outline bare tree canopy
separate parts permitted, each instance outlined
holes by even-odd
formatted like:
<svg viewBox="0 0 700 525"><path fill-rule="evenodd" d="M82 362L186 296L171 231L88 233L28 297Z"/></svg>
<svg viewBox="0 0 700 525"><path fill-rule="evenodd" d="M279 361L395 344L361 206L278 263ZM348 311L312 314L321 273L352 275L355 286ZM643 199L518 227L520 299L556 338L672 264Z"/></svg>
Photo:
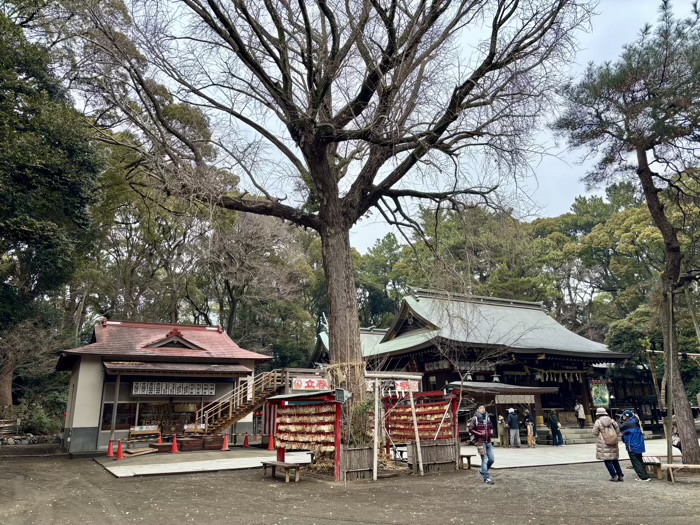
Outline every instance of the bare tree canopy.
<svg viewBox="0 0 700 525"><path fill-rule="evenodd" d="M575 30L588 24L593 2L578 0L342 0L291 1L287 0L133 0L124 6L116 0L109 3L91 1L82 6L87 26L84 55L91 66L85 69L86 99L95 109L97 125L128 126L142 139L141 149L158 168L169 191L180 191L229 209L278 217L320 232L328 284L331 356L334 362L361 363L357 303L349 241L349 229L373 208L394 224L417 227L405 199L420 199L455 206L491 195L500 176L519 174L536 148L531 138L561 78L560 68L573 57ZM238 175L242 192L236 193L216 176L223 170ZM356 378L347 383L356 392Z"/></svg>

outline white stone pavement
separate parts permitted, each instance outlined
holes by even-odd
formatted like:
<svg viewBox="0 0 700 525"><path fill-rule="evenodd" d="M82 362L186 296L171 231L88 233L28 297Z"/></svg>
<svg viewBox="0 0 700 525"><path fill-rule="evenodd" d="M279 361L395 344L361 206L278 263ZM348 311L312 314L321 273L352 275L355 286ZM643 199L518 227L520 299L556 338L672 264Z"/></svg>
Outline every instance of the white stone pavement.
<svg viewBox="0 0 700 525"><path fill-rule="evenodd" d="M595 456L595 444L578 444L559 447L548 445L539 445L534 448L529 448L525 445L519 449L515 448L502 448L498 447L494 448L495 462L491 469L501 469L523 467L586 463L598 462ZM644 456L655 456L660 457L662 463L666 463L666 454L667 448L666 441L662 439L655 439L645 441L646 451ZM462 453L477 454L475 446L462 446ZM630 459L624 447L624 444L620 443L620 460ZM476 455L472 460L472 465L481 466L480 456ZM674 448L674 461L680 461L681 452Z"/></svg>
<svg viewBox="0 0 700 525"><path fill-rule="evenodd" d="M262 468L262 462L276 460L276 452L253 448L249 449L238 448L229 452L208 452L184 453L179 455L163 454L154 454L126 459L118 462L99 457L96 461L117 478L139 476L193 473L258 468ZM492 468L499 469L597 462L595 455L595 444L579 444L556 447L549 445L539 445L535 448L495 448L495 462ZM666 462L666 440L646 440L647 455L658 456L662 462ZM306 464L310 462L309 452L287 452L285 460L288 462ZM474 446L463 445L460 450L464 453L477 455L472 459L472 466L480 467L480 459ZM620 444L620 459L625 461L628 457L623 444ZM674 461L680 461L680 452L674 448Z"/></svg>
<svg viewBox="0 0 700 525"><path fill-rule="evenodd" d="M118 462L114 461L98 461L106 470L118 478L140 476L171 474L197 473L214 471L262 468L262 461L272 461L276 459L276 452L259 449L259 455L240 457L227 457L223 456L213 459L196 460L192 454L184 453L176 457L166 454L162 455L163 462L152 462L161 454L130 458ZM310 455L306 452L287 452L285 462L304 464L310 463ZM144 460L147 458L152 461L142 463L138 459Z"/></svg>

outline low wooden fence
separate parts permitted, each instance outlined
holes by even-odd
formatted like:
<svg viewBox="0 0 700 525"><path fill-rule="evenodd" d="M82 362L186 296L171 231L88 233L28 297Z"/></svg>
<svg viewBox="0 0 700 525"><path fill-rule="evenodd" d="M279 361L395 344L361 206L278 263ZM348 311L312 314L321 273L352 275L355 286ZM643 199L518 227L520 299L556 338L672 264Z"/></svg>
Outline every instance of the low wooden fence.
<svg viewBox="0 0 700 525"><path fill-rule="evenodd" d="M367 447L351 447L341 446L341 479L349 481L372 478L373 462L373 450L371 446Z"/></svg>
<svg viewBox="0 0 700 525"><path fill-rule="evenodd" d="M19 431L19 426L20 422L19 419L0 419L0 435L17 435Z"/></svg>
<svg viewBox="0 0 700 525"><path fill-rule="evenodd" d="M433 440L421 441L421 453L424 473L444 471L452 471L457 470L457 462L456 458L457 450L454 440L451 439L447 440ZM417 459L417 449L415 441L408 444L408 463L412 466L413 472L417 474L419 471L419 467Z"/></svg>

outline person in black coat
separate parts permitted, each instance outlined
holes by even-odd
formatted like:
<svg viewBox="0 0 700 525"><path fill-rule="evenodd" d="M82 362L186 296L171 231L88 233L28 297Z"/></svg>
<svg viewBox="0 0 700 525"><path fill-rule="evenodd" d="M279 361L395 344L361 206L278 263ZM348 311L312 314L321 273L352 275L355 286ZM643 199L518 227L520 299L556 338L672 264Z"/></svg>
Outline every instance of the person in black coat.
<svg viewBox="0 0 700 525"><path fill-rule="evenodd" d="M510 443L511 447L521 448L520 434L519 425L519 421L514 409L509 407L507 420L510 430Z"/></svg>

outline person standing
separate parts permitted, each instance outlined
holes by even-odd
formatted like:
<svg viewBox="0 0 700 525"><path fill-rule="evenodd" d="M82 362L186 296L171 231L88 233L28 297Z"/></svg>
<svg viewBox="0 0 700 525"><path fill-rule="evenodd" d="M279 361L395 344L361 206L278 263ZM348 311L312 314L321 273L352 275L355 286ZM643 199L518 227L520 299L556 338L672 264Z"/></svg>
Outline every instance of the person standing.
<svg viewBox="0 0 700 525"><path fill-rule="evenodd" d="M623 441L628 452L632 465L638 477L637 481L649 481L650 478L646 471L643 461L642 456L645 451L645 447L644 436L637 416L631 410L627 410L622 413L620 429Z"/></svg>
<svg viewBox="0 0 700 525"><path fill-rule="evenodd" d="M508 425L510 429L510 447L521 448L520 432L519 421L514 409L509 407L508 412Z"/></svg>
<svg viewBox="0 0 700 525"><path fill-rule="evenodd" d="M536 444L534 432L534 419L528 410L524 410L524 418L523 422L526 426L527 431L528 447L532 448L536 447Z"/></svg>
<svg viewBox="0 0 700 525"><path fill-rule="evenodd" d="M619 463L619 453L618 438L620 434L620 429L617 423L613 419L608 416L606 409L601 407L596 410L596 421L593 427L593 433L596 437L596 458L603 461L611 477L610 481L617 482L623 482L624 475Z"/></svg>
<svg viewBox="0 0 700 525"><path fill-rule="evenodd" d="M468 425L468 431L473 437L477 447L478 452L481 457L481 465L480 472L485 483L490 485L494 484L489 471L495 460L494 455L494 448L491 439L493 436L493 425L487 412L484 405L479 405L476 413L470 421Z"/></svg>
<svg viewBox="0 0 700 525"><path fill-rule="evenodd" d="M508 441L508 437L506 429L506 425L504 417L500 414L498 417L498 431L499 445L503 448L507 447Z"/></svg>
<svg viewBox="0 0 700 525"><path fill-rule="evenodd" d="M580 429L583 429L585 425L585 413L583 405L581 404L579 400L577 400L574 409L579 426Z"/></svg>
<svg viewBox="0 0 700 525"><path fill-rule="evenodd" d="M563 446L563 439L556 411L552 410L549 415L548 420L548 425L550 429L552 437L552 442L553 446Z"/></svg>

